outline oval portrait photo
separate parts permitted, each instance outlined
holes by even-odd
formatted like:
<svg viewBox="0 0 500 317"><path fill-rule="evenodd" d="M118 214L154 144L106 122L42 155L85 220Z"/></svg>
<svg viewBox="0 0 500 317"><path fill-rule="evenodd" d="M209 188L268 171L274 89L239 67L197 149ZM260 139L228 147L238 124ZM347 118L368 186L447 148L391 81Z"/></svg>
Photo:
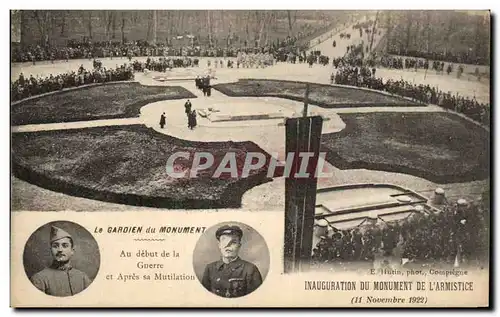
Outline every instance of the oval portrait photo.
<svg viewBox="0 0 500 317"><path fill-rule="evenodd" d="M268 274L270 262L269 250L263 237L254 229L246 224L235 222L224 222L207 229L197 242L193 255L193 262L195 274L205 289L214 294L222 297L231 298L246 296L259 288Z"/></svg>
<svg viewBox="0 0 500 317"><path fill-rule="evenodd" d="M28 278L36 288L48 295L62 297L73 296L85 290L90 285L97 275L100 265L100 254L98 245L93 236L83 227L75 223L67 221L56 221L45 224L32 233L25 246L23 257L24 268Z"/></svg>

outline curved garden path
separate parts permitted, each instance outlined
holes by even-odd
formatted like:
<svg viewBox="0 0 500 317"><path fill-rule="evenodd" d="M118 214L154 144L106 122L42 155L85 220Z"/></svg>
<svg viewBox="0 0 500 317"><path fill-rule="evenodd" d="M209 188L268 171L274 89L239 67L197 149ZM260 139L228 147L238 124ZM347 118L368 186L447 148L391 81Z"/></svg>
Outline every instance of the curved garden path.
<svg viewBox="0 0 500 317"><path fill-rule="evenodd" d="M134 124L141 123L158 131L183 139L197 141L242 140L254 142L269 153L276 156L280 159L284 158L285 132L283 126L268 123L258 126L242 122L232 122L216 127L205 124L199 116L199 126L194 130L188 130L183 107L185 100L160 101L141 108L141 116L137 118L86 121L18 126L11 127L12 133L23 132ZM318 188L357 183L390 183L412 189L430 198L436 186L444 188L449 199L479 195L489 185L487 180L453 184L437 184L421 178L405 174L361 169L341 170L325 162L325 172L333 173L332 177L322 178L318 181ZM12 190L15 194L12 199L12 210L31 210L36 211L59 210L94 211L157 210L153 208L127 206L81 198L53 192L30 184L13 177L12 182ZM296 64L278 63L277 65L263 69L214 69L216 78L215 83L228 83L243 78L298 80L324 84L329 83L329 75L333 70L330 66L326 67L315 65L311 68L304 64ZM229 97L213 89L211 97L204 97L200 90L195 88L193 80L183 80L160 82L153 80L151 74L141 74L137 73L135 80L144 85L163 85L182 86L195 94L198 98L192 99L193 108L207 108L219 104L246 103L251 106L255 104L268 104L274 107L281 107L287 111L300 113L303 104L293 101L267 97L243 98ZM243 196L242 209L250 211L275 210L283 211L284 205L284 178L280 177L270 182L250 189ZM443 110L436 106L420 107L371 107L324 109L311 104L309 108L310 113L319 114L330 119L324 123L323 134L342 130L346 126L337 113L382 112L438 112ZM76 69L81 63L86 67L91 67L91 61L83 60L31 66L25 65L13 65L12 75L15 79L22 70L26 77L30 74L45 75L56 71L63 72ZM331 57L343 56L347 45L359 42L359 34L351 30L351 41L337 39L337 48L332 48L332 38L320 44L322 53ZM167 130L161 130L158 126L159 117L164 108L167 109ZM206 73L206 58L201 58L199 69L191 69L189 75ZM125 63L125 59L107 59L102 62L107 67ZM393 78L395 71L380 70L376 75ZM441 86L454 85L449 79L440 75L438 79ZM180 79L183 75L181 69L168 75ZM414 76L412 72L401 72L401 76L405 75ZM429 74L426 79L438 80Z"/></svg>

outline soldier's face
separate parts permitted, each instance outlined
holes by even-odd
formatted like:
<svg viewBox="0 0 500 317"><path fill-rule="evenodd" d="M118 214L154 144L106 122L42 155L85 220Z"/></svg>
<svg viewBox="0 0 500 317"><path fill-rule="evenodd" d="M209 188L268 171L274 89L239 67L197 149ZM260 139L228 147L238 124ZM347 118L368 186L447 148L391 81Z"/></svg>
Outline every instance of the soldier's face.
<svg viewBox="0 0 500 317"><path fill-rule="evenodd" d="M222 235L219 240L219 248L221 253L223 257L232 258L238 256L239 251L241 246L240 240L238 236L228 235Z"/></svg>
<svg viewBox="0 0 500 317"><path fill-rule="evenodd" d="M65 262L70 260L74 253L74 249L72 243L72 241L68 238L63 238L52 242L51 247L51 251L53 256L56 261L61 262Z"/></svg>

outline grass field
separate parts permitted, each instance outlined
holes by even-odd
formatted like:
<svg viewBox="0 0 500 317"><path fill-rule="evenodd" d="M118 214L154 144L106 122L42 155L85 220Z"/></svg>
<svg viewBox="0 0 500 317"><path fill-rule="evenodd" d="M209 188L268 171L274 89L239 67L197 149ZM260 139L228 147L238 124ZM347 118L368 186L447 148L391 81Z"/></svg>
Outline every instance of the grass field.
<svg viewBox="0 0 500 317"><path fill-rule="evenodd" d="M165 100L192 98L196 98L196 96L184 88L178 86L172 87L146 86L133 82L122 83L85 87L80 89L47 95L24 101L11 105L11 124L16 125L50 123L119 118L138 117L140 113L140 108L147 104L158 101Z"/></svg>
<svg viewBox="0 0 500 317"><path fill-rule="evenodd" d="M310 102L324 108L366 107L375 106L423 106L422 104L416 103L400 97L384 95L380 93L363 90L317 84L311 84L309 98ZM306 87L306 83L300 82L273 80L262 80L246 79L233 83L213 85L215 89L229 96L238 97L255 97L262 96L279 97L298 101L302 101L304 97Z"/></svg>
<svg viewBox="0 0 500 317"><path fill-rule="evenodd" d="M49 131L30 133L17 133L12 135L12 159L14 176L47 189L75 196L123 204L174 209L221 208L236 208L240 206L242 193L254 186L270 181L267 177L267 164L259 170L251 171L248 178L231 178L229 173L223 173L218 179L212 176L224 155L229 152L235 153L240 172L247 152L264 152L269 161L270 156L252 142L194 142L181 140L159 133L140 125L118 127L106 127L72 130ZM204 151L212 153L215 158L215 165L205 171L199 172L197 178L174 178L166 174L167 159L175 152L190 152L192 157L188 160L182 159L176 160L175 169L190 171L194 151Z"/></svg>
<svg viewBox="0 0 500 317"><path fill-rule="evenodd" d="M437 183L443 183L464 182L489 178L490 167L489 132L458 116L450 113L385 113L361 113L339 114L346 125L346 129L338 133L322 135L322 145L327 154L326 160L336 167L343 169L357 169L361 168L404 173L424 178Z"/></svg>

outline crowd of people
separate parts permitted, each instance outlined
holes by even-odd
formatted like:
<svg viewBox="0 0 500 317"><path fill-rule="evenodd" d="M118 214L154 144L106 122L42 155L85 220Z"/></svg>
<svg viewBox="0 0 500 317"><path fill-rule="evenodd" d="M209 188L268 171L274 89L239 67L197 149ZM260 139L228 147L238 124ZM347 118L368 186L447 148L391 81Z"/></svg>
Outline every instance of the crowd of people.
<svg viewBox="0 0 500 317"><path fill-rule="evenodd" d="M149 71L165 72L174 68L197 67L199 66L199 59L195 58L183 57L178 58L164 57L160 57L156 59L148 57L146 61L142 62L135 60L132 64L133 70L137 72L143 72L147 69Z"/></svg>
<svg viewBox="0 0 500 317"><path fill-rule="evenodd" d="M66 88L75 87L95 83L103 83L107 82L132 80L134 77L132 66L124 64L115 68L98 67L93 69L85 69L82 65L76 72L74 71L43 77L36 76L31 75L26 79L22 72L18 79L11 83L11 100L15 101L45 93L60 90Z"/></svg>
<svg viewBox="0 0 500 317"><path fill-rule="evenodd" d="M211 77L208 75L206 76L197 76L195 79L195 84L196 88L203 91L204 96L210 97L211 95L211 90L212 88L210 84Z"/></svg>
<svg viewBox="0 0 500 317"><path fill-rule="evenodd" d="M447 206L439 213L415 213L410 217L398 222L384 222L371 225L365 225L347 230L340 230L330 226L327 234L323 236L313 249L312 264L320 266L326 263L339 264L363 261L373 261L377 255L393 256L397 247L399 251L399 256L406 259L410 262L425 263L443 263L454 264L458 256L459 262L476 261L488 259L489 237L489 208L486 204L478 202L465 207L454 205Z"/></svg>
<svg viewBox="0 0 500 317"><path fill-rule="evenodd" d="M457 78L460 78L464 72L464 66L460 64L456 65L452 63L446 63L434 60L432 61L422 59L414 58L406 58L386 55L381 57L379 61L379 65L385 68L404 69L414 69L416 70L421 69L428 70L432 70L439 74L446 72L449 76L452 72L456 71ZM474 73L479 82L481 80L482 74L477 66Z"/></svg>
<svg viewBox="0 0 500 317"><path fill-rule="evenodd" d="M424 262L429 260L448 263L452 264L458 254L462 261L475 261L487 258L489 242L489 208L481 204L475 204L468 207L447 206L441 213L428 217L420 215L411 221L404 223L401 227L401 236L404 242L404 246L402 256L409 259Z"/></svg>
<svg viewBox="0 0 500 317"><path fill-rule="evenodd" d="M466 52L461 53L457 53L447 52L448 53L440 52L428 52L409 50L400 50L393 47L389 47L388 53L392 55L400 55L412 57L422 59L426 59L440 61L444 61L454 63L460 63L478 65L489 65L489 59L478 56L470 55Z"/></svg>
<svg viewBox="0 0 500 317"><path fill-rule="evenodd" d="M490 105L478 102L475 97L471 98L444 92L430 85L414 84L402 79L398 80L389 79L384 81L382 78L375 77L375 68L370 69L366 66L356 67L344 62L333 77L334 83L338 84L365 87L372 89L389 92L389 93L410 98L417 101L427 104L435 104L447 109L462 113L472 119L485 125L490 125Z"/></svg>
<svg viewBox="0 0 500 317"><path fill-rule="evenodd" d="M148 56L156 57L161 56L217 57L237 57L238 53L254 54L261 53L267 53L275 56L281 52L289 53L290 51L305 50L307 45L298 43L302 39L311 35L309 33L300 32L295 36L288 36L282 40L278 39L269 44L260 47L257 43L248 43L245 41L239 45L233 45L228 42L221 45L208 45L194 44L194 42L175 45L168 40L164 42L151 43L143 40L133 41L95 41L85 38L80 41L70 40L65 47L59 47L47 45L13 45L11 49L11 62L31 62L34 64L39 61L48 61L78 59L109 58L119 58L127 57L131 59L135 57Z"/></svg>
<svg viewBox="0 0 500 317"><path fill-rule="evenodd" d="M243 68L263 68L269 66L275 65L275 56L270 53L254 53L238 52L236 59L237 68L240 68L240 66ZM217 67L217 60L215 63L215 67ZM221 65L222 67L222 62Z"/></svg>

